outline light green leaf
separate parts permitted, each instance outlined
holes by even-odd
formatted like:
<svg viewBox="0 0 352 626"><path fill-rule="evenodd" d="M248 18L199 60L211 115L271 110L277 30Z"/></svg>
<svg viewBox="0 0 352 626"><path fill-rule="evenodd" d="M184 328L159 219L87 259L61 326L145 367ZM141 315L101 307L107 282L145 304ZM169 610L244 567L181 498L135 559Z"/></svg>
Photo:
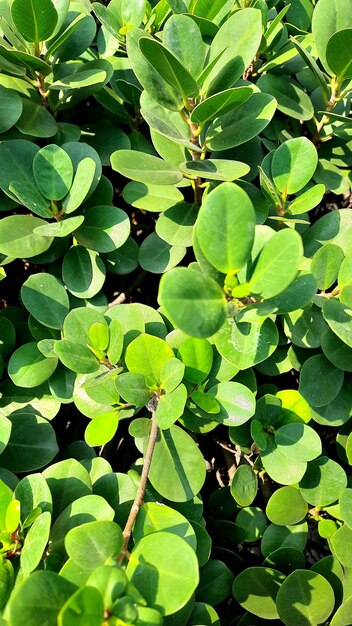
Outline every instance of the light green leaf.
<svg viewBox="0 0 352 626"><path fill-rule="evenodd" d="M173 502L185 502L189 500L199 492L205 480L205 463L202 455L192 438L184 430L174 425L169 430L161 430L155 448L152 460L149 477L151 483L158 493ZM179 471L182 466L182 472Z"/></svg>
<svg viewBox="0 0 352 626"><path fill-rule="evenodd" d="M72 342L65 339L65 340L55 341L54 348L55 353L63 364L69 369L78 373L85 373L94 372L99 369L99 364L96 358L86 345Z"/></svg>
<svg viewBox="0 0 352 626"><path fill-rule="evenodd" d="M102 595L96 588L89 586L77 590L66 602L59 613L57 622L58 626L83 626L89 622L89 626L101 626L104 615L104 608Z"/></svg>
<svg viewBox="0 0 352 626"><path fill-rule="evenodd" d="M84 223L80 226L75 234L77 241L85 247L95 251L105 253L113 251L122 246L127 239L130 233L130 222L126 213L122 210L118 208L109 206L96 206L85 209Z"/></svg>
<svg viewBox="0 0 352 626"><path fill-rule="evenodd" d="M277 609L279 616L287 626L296 626L298 614L301 622L311 626L317 626L325 622L332 612L335 604L335 599L333 590L329 582L321 575L316 572L304 570L293 571L284 581L278 592L276 600Z"/></svg>
<svg viewBox="0 0 352 626"><path fill-rule="evenodd" d="M55 357L46 358L39 350L35 342L31 342L24 344L11 355L8 365L8 375L15 384L21 387L30 388L39 386L48 379L55 370L58 362Z"/></svg>
<svg viewBox="0 0 352 626"><path fill-rule="evenodd" d="M126 350L125 359L128 371L153 377L157 382L160 382L160 376L161 368L168 359L174 358L174 354L170 346L164 341L158 337L154 337L148 334L142 333L130 343Z"/></svg>
<svg viewBox="0 0 352 626"><path fill-rule="evenodd" d="M131 553L126 572L129 578L151 607L158 608L165 615L170 615L180 610L191 598L198 584L199 578L197 558L193 549L182 538L167 532L161 531L143 537L137 544ZM150 587L150 576L158 574L158 583L156 587ZM173 591L170 595L170 587Z"/></svg>
<svg viewBox="0 0 352 626"><path fill-rule="evenodd" d="M38 516L30 528L25 538L25 541L21 551L20 561L22 570L27 577L34 569L36 569L42 559L49 537L51 521L51 514L47 511Z"/></svg>
<svg viewBox="0 0 352 626"><path fill-rule="evenodd" d="M179 183L182 179L182 173L171 164L157 157L144 153L131 150L120 150L111 154L111 162L112 168L128 178L142 183L158 185L169 185Z"/></svg>
<svg viewBox="0 0 352 626"><path fill-rule="evenodd" d="M301 88L297 82L285 76L270 73L260 77L257 84L263 93L269 94L276 99L278 110L291 118L306 121L311 119L314 114L314 108L308 94Z"/></svg>
<svg viewBox="0 0 352 626"><path fill-rule="evenodd" d="M10 620L18 626L38 626L38 621L43 624L57 624L57 618L60 610L63 605L76 590L77 586L55 573L50 571L39 571L34 573L24 581L21 587L21 593L14 595L10 607Z"/></svg>
<svg viewBox="0 0 352 626"><path fill-rule="evenodd" d="M231 181L246 175L250 171L250 167L246 164L240 162L222 159L209 159L202 161L201 160L184 162L179 165L180 170L189 177L195 178L198 177L212 180Z"/></svg>
<svg viewBox="0 0 352 626"><path fill-rule="evenodd" d="M314 173L318 163L318 155L314 144L304 137L298 137L287 141L280 146L274 153L271 168L274 183L278 189L286 195L296 193L302 189L309 181Z"/></svg>
<svg viewBox="0 0 352 626"><path fill-rule="evenodd" d="M158 186L153 184L134 182L130 181L124 188L122 194L125 201L129 204L135 207L146 211L157 212L161 212L168 209L183 200L183 196L181 192L177 187L162 185Z"/></svg>
<svg viewBox="0 0 352 626"><path fill-rule="evenodd" d="M34 233L35 228L45 224L45 221L39 218L28 215L13 215L1 219L0 228L0 253L16 258L28 258L33 257L44 252L51 246L52 238L42 236Z"/></svg>
<svg viewBox="0 0 352 626"><path fill-rule="evenodd" d="M122 532L119 526L115 523L111 521L102 521L98 520L71 529L68 533L65 539L65 548L69 556L77 565L85 570L91 571L117 557L122 547L123 539Z"/></svg>

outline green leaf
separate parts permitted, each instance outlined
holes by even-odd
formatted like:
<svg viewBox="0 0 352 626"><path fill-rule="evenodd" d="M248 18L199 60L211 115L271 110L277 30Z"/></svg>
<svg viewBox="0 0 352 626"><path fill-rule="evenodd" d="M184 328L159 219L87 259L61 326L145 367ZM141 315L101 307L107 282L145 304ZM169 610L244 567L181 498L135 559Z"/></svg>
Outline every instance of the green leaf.
<svg viewBox="0 0 352 626"><path fill-rule="evenodd" d="M345 568L351 568L352 559L351 542L352 536L352 532L347 525L343 525L331 535L329 542L329 546L333 554Z"/></svg>
<svg viewBox="0 0 352 626"><path fill-rule="evenodd" d="M322 445L319 435L309 426L298 422L285 424L276 430L275 435L275 440L278 450L291 461L303 462L310 461L314 459L322 453Z"/></svg>
<svg viewBox="0 0 352 626"><path fill-rule="evenodd" d="M10 617L11 621L19 626L37 626L38 620L44 624L57 624L57 619L60 609L76 589L75 585L57 574L49 571L38 571L23 581L20 594L15 594L11 601L9 609Z"/></svg>
<svg viewBox="0 0 352 626"><path fill-rule="evenodd" d="M117 557L122 547L123 541L122 531L118 525L111 521L98 521L88 522L88 523L71 529L68 533L65 539L65 548L69 556L74 562L77 565L85 570L91 571Z"/></svg>
<svg viewBox="0 0 352 626"><path fill-rule="evenodd" d="M242 144L247 142L258 135L270 122L274 114L277 104L276 100L272 96L265 93L255 92L248 100L235 108L234 110L219 117L211 123L207 131L206 137L206 141L208 148L215 151L228 149Z"/></svg>
<svg viewBox="0 0 352 626"><path fill-rule="evenodd" d="M150 376L160 383L160 377L161 369L166 361L174 357L174 354L170 346L164 341L158 337L154 337L148 334L142 333L130 343L126 350L125 359L126 365L129 371L146 376Z"/></svg>
<svg viewBox="0 0 352 626"><path fill-rule="evenodd" d="M246 369L266 359L273 353L277 346L278 340L278 332L276 327L272 320L268 318L260 324L255 324L244 322L237 323L233 320L228 318L225 323L215 337L215 345L222 356L239 369Z"/></svg>
<svg viewBox="0 0 352 626"><path fill-rule="evenodd" d="M255 413L255 400L253 394L246 386L236 382L222 382L209 389L209 394L213 395L220 405L220 412L215 413L214 418L221 423L227 426L237 426L242 424L249 420Z"/></svg>
<svg viewBox="0 0 352 626"><path fill-rule="evenodd" d="M157 69L154 68L143 55L138 45L141 38L146 38L146 31L138 29L133 29L127 32L126 43L128 57L135 75L145 90L149 92L151 96L163 106L173 111L178 111L182 109L184 105L182 98L177 89L171 86L166 82Z"/></svg>
<svg viewBox="0 0 352 626"><path fill-rule="evenodd" d="M324 355L318 354L306 360L302 367L300 375L299 391L309 404L315 407L323 406L331 402L336 397L340 390L344 379L344 374L342 370L336 368L328 361Z"/></svg>
<svg viewBox="0 0 352 626"><path fill-rule="evenodd" d="M352 8L349 0L319 0L319 4L315 8L312 20L312 31L316 48L318 53L319 58L324 68L329 74L333 74L328 64L327 57L327 45L331 36L342 29L350 28L352 19Z"/></svg>
<svg viewBox="0 0 352 626"><path fill-rule="evenodd" d="M231 485L231 494L235 500L239 505L244 507L248 506L252 503L256 496L258 488L258 481L257 476L249 465L240 465L235 472Z"/></svg>
<svg viewBox="0 0 352 626"><path fill-rule="evenodd" d="M29 215L12 215L1 219L0 228L0 253L16 258L30 258L45 252L50 247L52 240L51 238L39 235L34 232L37 227L46 224L45 220Z"/></svg>
<svg viewBox="0 0 352 626"><path fill-rule="evenodd" d="M17 484L14 495L16 499L20 501L21 505L21 522L24 526L28 521L35 510L41 510L38 512L52 512L52 496L48 484L41 473L35 473L25 477Z"/></svg>
<svg viewBox="0 0 352 626"><path fill-rule="evenodd" d="M164 46L159 42L148 37L141 37L139 41L139 47L143 55L152 66L170 86L178 90L184 100L198 95L199 91L198 85L184 65Z"/></svg>
<svg viewBox="0 0 352 626"><path fill-rule="evenodd" d="M352 309L335 299L330 299L325 301L322 310L324 319L329 325L332 331L347 345L352 348Z"/></svg>
<svg viewBox="0 0 352 626"><path fill-rule="evenodd" d="M127 372L118 376L115 385L118 392L126 402L139 406L146 406L148 403L151 395L151 391L147 386L145 380L145 375L131 372Z"/></svg>
<svg viewBox="0 0 352 626"><path fill-rule="evenodd" d="M288 525L292 525L302 521L306 517L308 510L308 505L300 493L299 489L289 486L279 488L273 493L268 502L266 509L266 514L269 520L275 524L284 526Z"/></svg>
<svg viewBox="0 0 352 626"><path fill-rule="evenodd" d="M286 551L287 548L294 548L302 552L305 548L308 536L308 525L306 521L305 522L291 526L279 526L274 524L270 524L265 531L261 543L261 551L263 556L267 557L272 554L272 552L280 548L284 549Z"/></svg>
<svg viewBox="0 0 352 626"><path fill-rule="evenodd" d="M194 108L190 116L192 123L200 124L202 125L206 122L211 120L230 111L248 100L253 95L253 89L249 86L245 86L241 87L237 87L224 90L205 99Z"/></svg>
<svg viewBox="0 0 352 626"><path fill-rule="evenodd" d="M164 615L169 615L181 609L191 598L199 581L198 562L194 550L181 538L168 532L163 531L143 537L137 544L131 553L126 572L131 581L146 600L149 606L161 610ZM152 589L148 581L151 575L158 576L158 584ZM172 585L173 594L170 594L170 585Z"/></svg>
<svg viewBox="0 0 352 626"><path fill-rule="evenodd" d="M328 41L326 51L326 58L328 65L341 83L343 80L352 78L352 61L348 51L351 47L352 43L352 28L345 28L333 34Z"/></svg>
<svg viewBox="0 0 352 626"><path fill-rule="evenodd" d="M12 381L18 386L28 388L37 387L47 380L56 369L58 361L56 357L45 358L38 348L36 342L31 342L24 344L12 354L8 364L8 374Z"/></svg>
<svg viewBox="0 0 352 626"><path fill-rule="evenodd" d="M166 22L163 31L163 42L166 48L172 52L190 73L193 76L197 77L203 68L206 50L203 42L201 33L197 24L190 16L184 15L172 15Z"/></svg>
<svg viewBox="0 0 352 626"><path fill-rule="evenodd" d="M47 63L40 59L30 54L5 47L0 44L0 57L3 57L13 65L17 66L18 65L31 71L37 71L41 73L45 76L51 72L51 66ZM12 74L15 72L10 70Z"/></svg>
<svg viewBox="0 0 352 626"><path fill-rule="evenodd" d="M49 537L51 521L51 514L47 511L38 516L30 528L25 538L25 541L21 551L20 561L22 570L26 576L36 569L42 559Z"/></svg>
<svg viewBox="0 0 352 626"><path fill-rule="evenodd" d="M32 274L23 284L21 290L21 297L24 305L30 313L41 323L50 328L61 329L65 318L69 310L69 300L66 291L58 279L50 274L42 273L37 274Z"/></svg>
<svg viewBox="0 0 352 626"><path fill-rule="evenodd" d="M179 165L181 171L188 176L192 177L199 177L212 180L231 181L246 175L250 171L250 167L247 164L229 160L221 159L209 159L202 161L201 160L184 162Z"/></svg>
<svg viewBox="0 0 352 626"><path fill-rule="evenodd" d="M323 456L308 463L307 471L300 482L299 486L302 496L309 504L320 507L331 504L337 500L341 491L347 486L347 477L342 467L336 462L325 456Z"/></svg>
<svg viewBox="0 0 352 626"><path fill-rule="evenodd" d="M35 156L33 162L33 171L35 180L41 193L47 198L51 200L62 200L67 194L71 186L73 177L73 166L71 160L66 152L58 146L52 144L40 149Z"/></svg>
<svg viewBox="0 0 352 626"><path fill-rule="evenodd" d="M181 383L184 376L185 368L184 364L178 359L168 359L163 365L160 371L160 378L161 388L167 393L171 392Z"/></svg>
<svg viewBox="0 0 352 626"><path fill-rule="evenodd" d="M231 589L234 577L232 572L223 561L215 559L210 559L200 570L200 582L197 590L196 599L200 601L208 601L215 605L225 600L231 593Z"/></svg>
<svg viewBox="0 0 352 626"><path fill-rule="evenodd" d="M29 472L43 467L49 463L58 452L58 448L56 440L55 432L51 425L46 419L32 413L19 412L11 414L8 418L12 424L12 428L9 441L5 449L0 456L0 464L8 470L16 472Z"/></svg>
<svg viewBox="0 0 352 626"><path fill-rule="evenodd" d="M332 612L335 604L335 599L333 590L329 582L321 575L316 572L304 570L296 570L288 576L279 589L276 600L277 609L279 616L287 626L296 626L298 618L302 624L309 626L317 626L325 622Z"/></svg>
<svg viewBox="0 0 352 626"><path fill-rule="evenodd" d="M211 278L194 270L186 268L176 268L164 275L160 281L158 301L164 307L167 314L180 329L193 336L201 338L212 336L222 325L226 315L226 302L223 292L215 281Z"/></svg>
<svg viewBox="0 0 352 626"><path fill-rule="evenodd" d="M185 255L186 253L186 248L182 246L172 246L159 237L154 231L143 241L139 250L138 259L140 265L143 269L152 273L164 273L178 265Z"/></svg>
<svg viewBox="0 0 352 626"><path fill-rule="evenodd" d="M348 598L337 608L336 612L333 616L331 622L330 621L331 626L343 626L347 623L350 618L351 611L352 607L352 598Z"/></svg>
<svg viewBox="0 0 352 626"><path fill-rule="evenodd" d="M99 364L93 353L84 345L65 340L55 341L54 348L55 353L62 363L69 369L78 373L85 373L94 372L99 369Z"/></svg>
<svg viewBox="0 0 352 626"><path fill-rule="evenodd" d="M144 153L131 150L120 150L111 154L111 162L112 168L121 174L135 181L148 184L151 183L155 185L169 185L179 183L182 179L182 173L171 164L157 157Z"/></svg>
<svg viewBox="0 0 352 626"><path fill-rule="evenodd" d="M352 509L351 505L352 499L352 488L346 488L341 491L339 497L339 504L342 518L349 528L352 530Z"/></svg>
<svg viewBox="0 0 352 626"><path fill-rule="evenodd" d="M11 7L11 15L17 29L26 41L38 43L49 39L55 29L58 19L58 15L52 0L14 0Z"/></svg>
<svg viewBox="0 0 352 626"><path fill-rule="evenodd" d="M162 429L169 429L183 414L187 399L187 388L182 384L169 393L165 394L160 397L155 415L159 426Z"/></svg>
<svg viewBox="0 0 352 626"><path fill-rule="evenodd" d="M6 417L5 416L1 416L0 427L0 454L2 453L4 449L5 449L10 437L11 431L11 424L10 420Z"/></svg>
<svg viewBox="0 0 352 626"><path fill-rule="evenodd" d="M64 531L62 534L62 539L70 528L76 525L76 520L79 513L95 513L102 510L99 506L104 504L103 508L104 514L108 514L109 508L105 501L101 502L98 496L91 496L92 488L91 480L87 470L76 459L71 458L53 464L44 470L43 475L49 487L53 497L53 519L59 518L55 522L52 530L51 537L53 544L53 551L57 540L59 526L61 529L64 522ZM71 526L66 526L66 521L72 514ZM62 518L58 516L63 512ZM103 519L113 519L107 517Z"/></svg>
<svg viewBox="0 0 352 626"><path fill-rule="evenodd" d="M136 544L145 536L162 531L181 537L195 550L197 543L195 533L189 521L182 514L166 505L153 502L147 502L141 507L135 524L133 530L133 538Z"/></svg>
<svg viewBox="0 0 352 626"><path fill-rule="evenodd" d="M177 426L171 426L170 430L161 430L155 447L150 470L149 479L154 488L163 496L173 502L185 502L190 499L200 491L205 479L205 463L203 457L195 443L187 433ZM179 470L182 466L182 472Z"/></svg>
<svg viewBox="0 0 352 626"><path fill-rule="evenodd" d="M271 168L274 183L279 190L286 195L296 193L302 189L309 181L314 174L318 161L318 155L314 144L304 137L298 137L284 142L274 153Z"/></svg>
<svg viewBox="0 0 352 626"><path fill-rule="evenodd" d="M151 184L135 182L129 182L124 188L122 194L125 201L132 206L146 211L159 212L169 209L184 199L181 193L176 187L163 185L161 186Z"/></svg>
<svg viewBox="0 0 352 626"><path fill-rule="evenodd" d="M147 91L143 91L140 99L141 113L151 130L182 147L187 147L190 151L201 152L201 148L191 142L191 133L189 124L179 115L179 112L171 111L161 105L155 100L150 95Z"/></svg>
<svg viewBox="0 0 352 626"><path fill-rule="evenodd" d="M92 158L86 157L79 162L74 176L71 188L65 198L63 199L62 206L66 214L69 214L76 210L83 203L93 184L96 171L96 163Z"/></svg>
<svg viewBox="0 0 352 626"><path fill-rule="evenodd" d="M0 88L0 132L3 133L12 128L19 118L21 116L23 107L21 98L17 92L11 89L7 89L1 85Z"/></svg>
<svg viewBox="0 0 352 626"><path fill-rule="evenodd" d="M301 480L304 475L307 468L307 463L294 461L290 460L284 455L280 451L272 440L267 438L267 445L265 449L261 451L261 461L264 468L272 479L276 482L283 485L290 485L295 484Z"/></svg>
<svg viewBox="0 0 352 626"><path fill-rule="evenodd" d="M185 364L184 377L190 382L196 384L202 383L207 377L211 369L213 360L213 352L210 342L206 339L188 338L180 344L177 354L178 358Z"/></svg>
<svg viewBox="0 0 352 626"><path fill-rule="evenodd" d="M80 226L75 234L77 241L84 246L92 250L105 253L110 252L118 248L125 243L130 233L130 222L126 213L119 208L108 206L98 206L94 207L89 207L85 210L84 223Z"/></svg>
<svg viewBox="0 0 352 626"><path fill-rule="evenodd" d="M329 91L326 77L318 65L315 59L301 43L292 36L291 40L293 44L303 59L306 63L308 67L313 73L319 82L327 99L329 98Z"/></svg>
<svg viewBox="0 0 352 626"><path fill-rule="evenodd" d="M34 232L37 234L46 236L51 237L56 237L65 238L72 233L83 223L84 219L84 215L81 215L70 218L67 218L60 222L49 223L44 226L37 227Z"/></svg>
<svg viewBox="0 0 352 626"><path fill-rule="evenodd" d="M281 585L284 580L284 575L280 572L274 569L261 567L250 567L236 577L233 586L233 593L237 601L242 607L261 618L272 620L278 618L278 614L276 606L276 597Z"/></svg>
<svg viewBox="0 0 352 626"><path fill-rule="evenodd" d="M196 227L199 244L208 261L217 269L225 274L236 274L241 267L247 262L253 244L255 224L255 215L252 203L246 192L235 184L223 183L214 190L207 196L200 209ZM238 242L236 246L232 245L234 240Z"/></svg>
<svg viewBox="0 0 352 626"><path fill-rule="evenodd" d="M16 124L16 126L21 133L25 135L28 135L40 138L47 138L51 137L57 133L58 129L57 123L51 113L43 106L29 100L23 98L23 110L21 115Z"/></svg>
<svg viewBox="0 0 352 626"><path fill-rule="evenodd" d="M96 588L89 586L77 590L66 602L62 608L58 616L58 626L82 626L87 623L91 626L100 626L104 616L104 608L102 595Z"/></svg>
<svg viewBox="0 0 352 626"><path fill-rule="evenodd" d="M53 216L52 212L50 209L50 202L40 194L34 186L24 185L16 181L10 183L9 190L13 196L17 199L19 203L27 207L35 214L45 218L52 218ZM42 233L36 229L33 232L40 235Z"/></svg>
<svg viewBox="0 0 352 626"><path fill-rule="evenodd" d="M261 76L257 83L262 92L269 94L276 99L278 110L291 118L306 121L311 119L314 114L314 108L308 94L300 87L298 83L287 77L277 74L266 74L265 76Z"/></svg>
<svg viewBox="0 0 352 626"><path fill-rule="evenodd" d="M292 283L296 276L303 256L303 248L301 238L297 232L290 229L284 229L274 234L265 245L260 255L249 283L249 288L251 293L264 299L271 298L281 293Z"/></svg>
<svg viewBox="0 0 352 626"><path fill-rule="evenodd" d="M206 82L205 87L217 76L219 72L227 63L236 58L241 60L243 68L241 75L253 60L258 50L262 36L262 15L260 10L256 8L247 8L235 12L225 20L212 42L210 50L210 61L214 60L220 52L224 51L219 61L215 66Z"/></svg>
<svg viewBox="0 0 352 626"><path fill-rule="evenodd" d="M156 231L157 235L170 245L181 246L191 246L192 242L193 228L197 218L198 212L198 206L184 202L180 202L167 210L160 216L156 223Z"/></svg>
<svg viewBox="0 0 352 626"><path fill-rule="evenodd" d="M311 271L315 276L317 280L317 285L320 290L325 290L332 286L336 280L341 265L344 258L344 254L341 248L334 244L325 244L313 255L311 266Z"/></svg>
<svg viewBox="0 0 352 626"><path fill-rule="evenodd" d="M288 213L292 215L298 215L307 212L319 204L320 204L325 192L325 185L319 184L314 186L302 193L289 204L288 209Z"/></svg>
<svg viewBox="0 0 352 626"><path fill-rule="evenodd" d="M0 145L0 156L2 163L0 174L0 187L8 193L10 184L15 182L30 187L35 187L35 182L32 169L32 164L34 157L38 151L38 146L31 142L20 139L16 140L3 141Z"/></svg>
<svg viewBox="0 0 352 626"><path fill-rule="evenodd" d="M67 288L72 294L78 298L90 298L97 294L104 284L106 271L104 264L97 253L81 245L73 245L64 256L62 267L62 274L64 282Z"/></svg>

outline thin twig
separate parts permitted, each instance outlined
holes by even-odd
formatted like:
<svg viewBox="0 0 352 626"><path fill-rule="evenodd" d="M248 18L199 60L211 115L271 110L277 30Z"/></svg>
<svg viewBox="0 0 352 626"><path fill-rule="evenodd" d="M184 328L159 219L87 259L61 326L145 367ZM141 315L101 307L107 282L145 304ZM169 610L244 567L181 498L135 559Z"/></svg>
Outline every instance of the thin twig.
<svg viewBox="0 0 352 626"><path fill-rule="evenodd" d="M144 457L143 467L140 481L135 498L128 517L123 533L123 546L118 558L118 564L122 563L127 553L128 545L135 522L140 509L143 504L145 492L149 474L152 459L158 434L158 426L156 418L157 399L158 399L156 394L153 395L147 407L152 413L151 422L151 429L146 453Z"/></svg>

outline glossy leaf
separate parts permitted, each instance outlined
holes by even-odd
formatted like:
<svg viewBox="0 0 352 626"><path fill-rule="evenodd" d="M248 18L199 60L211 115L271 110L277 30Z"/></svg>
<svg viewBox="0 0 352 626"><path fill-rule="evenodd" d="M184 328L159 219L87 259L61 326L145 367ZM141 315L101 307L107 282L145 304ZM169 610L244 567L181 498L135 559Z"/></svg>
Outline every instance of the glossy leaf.
<svg viewBox="0 0 352 626"><path fill-rule="evenodd" d="M203 252L211 264L224 274L236 274L241 267L245 264L249 256L254 237L255 217L252 203L246 192L236 185L229 183L224 183L211 192L204 201L200 210L197 222L197 236ZM236 246L232 245L234 240L238 242Z"/></svg>

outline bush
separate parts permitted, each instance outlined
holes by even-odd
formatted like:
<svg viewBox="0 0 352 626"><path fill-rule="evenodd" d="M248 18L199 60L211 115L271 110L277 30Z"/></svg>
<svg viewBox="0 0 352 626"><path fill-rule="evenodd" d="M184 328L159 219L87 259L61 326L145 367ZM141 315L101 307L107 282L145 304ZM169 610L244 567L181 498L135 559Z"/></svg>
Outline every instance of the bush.
<svg viewBox="0 0 352 626"><path fill-rule="evenodd" d="M3 0L1 4L0 81L0 270L3 286L0 319L0 540L2 560L0 579L1 626L211 626L275 626L346 626L352 622L352 384L352 238L351 181L352 3L348 0L112 0L108 3L85 0Z"/></svg>

